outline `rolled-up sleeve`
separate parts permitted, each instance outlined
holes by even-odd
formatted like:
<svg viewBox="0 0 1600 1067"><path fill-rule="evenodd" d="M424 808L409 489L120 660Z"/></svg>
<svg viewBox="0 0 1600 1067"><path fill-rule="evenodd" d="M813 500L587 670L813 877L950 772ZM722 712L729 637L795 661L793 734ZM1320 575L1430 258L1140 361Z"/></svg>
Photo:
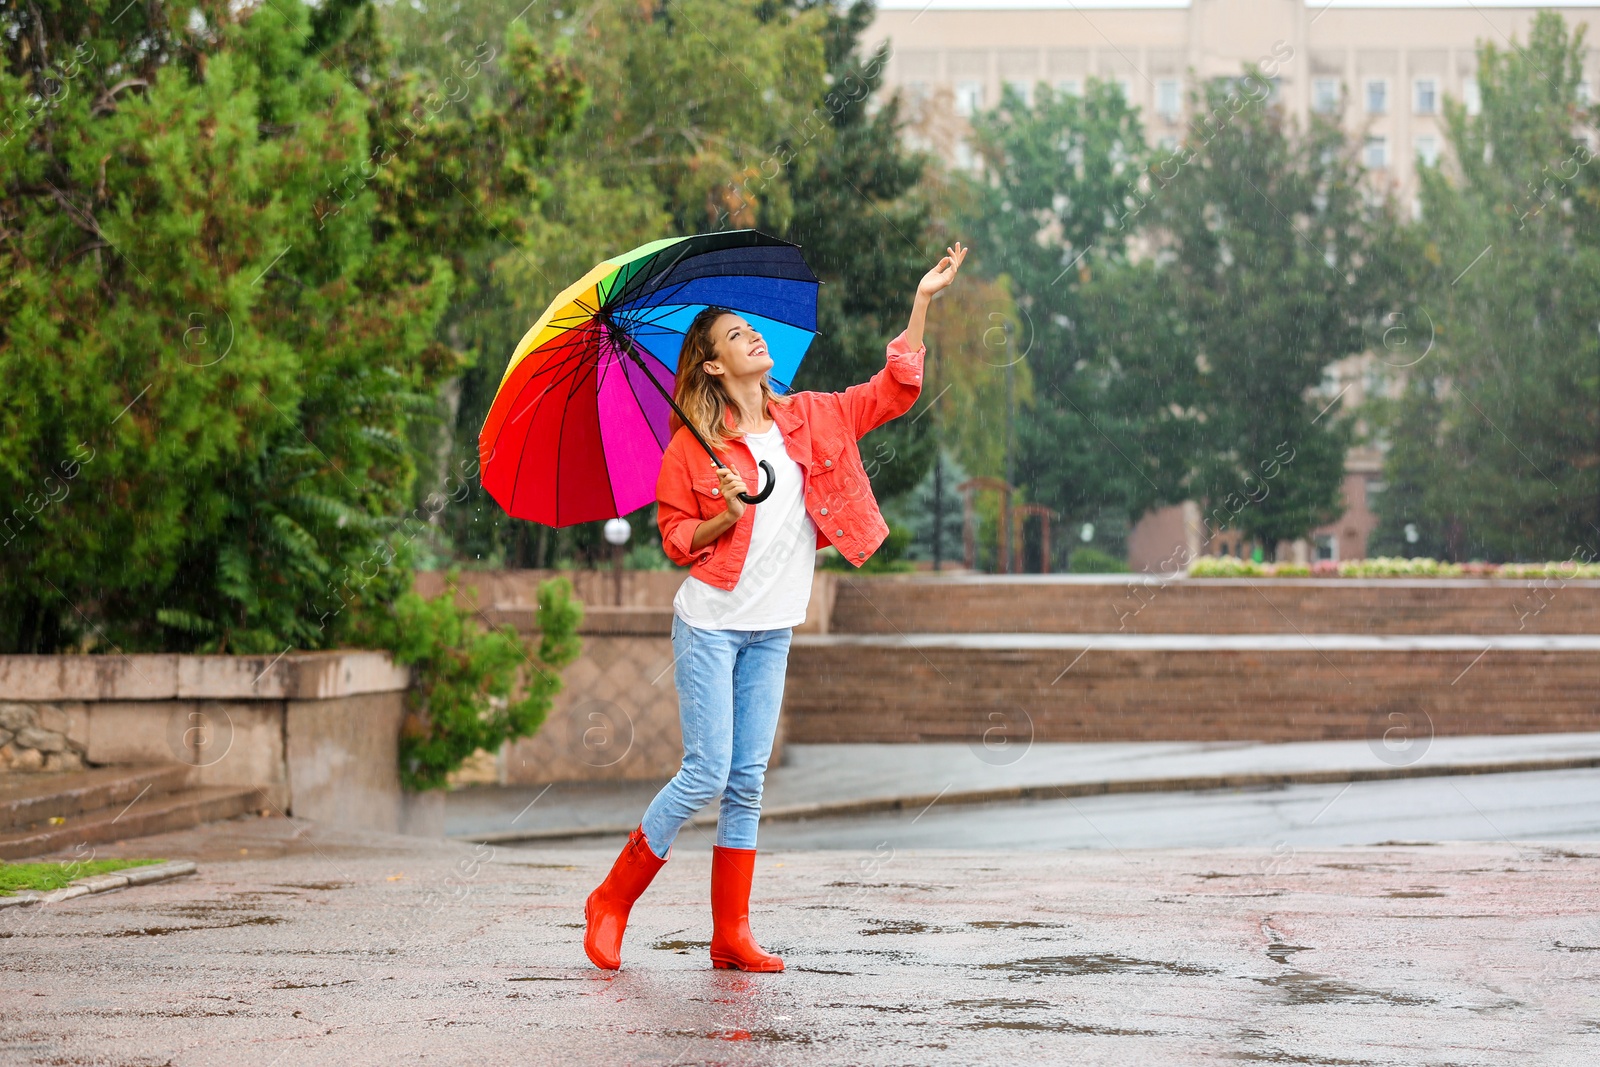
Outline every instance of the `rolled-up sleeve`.
<svg viewBox="0 0 1600 1067"><path fill-rule="evenodd" d="M872 430L910 410L920 394L926 350L924 346L910 347L903 332L887 344L886 366L866 382L848 388L840 395L846 418L858 440Z"/></svg>
<svg viewBox="0 0 1600 1067"><path fill-rule="evenodd" d="M698 550L690 550L693 538L702 520L690 477L681 452L670 448L664 457L657 487L657 520L664 552L673 563L679 566L689 566L709 559L715 550L709 544Z"/></svg>

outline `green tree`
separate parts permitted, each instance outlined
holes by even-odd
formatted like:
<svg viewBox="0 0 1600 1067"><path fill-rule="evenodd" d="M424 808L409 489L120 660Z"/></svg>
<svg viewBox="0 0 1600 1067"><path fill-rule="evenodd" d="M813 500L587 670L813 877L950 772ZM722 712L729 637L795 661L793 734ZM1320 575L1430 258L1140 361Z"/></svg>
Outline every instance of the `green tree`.
<svg viewBox="0 0 1600 1067"><path fill-rule="evenodd" d="M47 0L0 10L0 115L8 116L0 149L0 366L10 387L0 403L0 498L12 502L0 565L0 649L46 652L74 644L267 652L339 644L362 612L392 602L410 582L406 561L416 524L400 524L416 470L407 435L432 408L434 386L463 360L438 334L466 256L493 231L517 232L513 204L530 196L548 142L570 123L578 83L522 32L506 46L507 93L474 103L471 119L448 114L442 99L471 87L466 67L453 70L457 89L397 67L385 53L371 5L347 1L313 10L298 0L245 9L186 2L144 5Z"/></svg>
<svg viewBox="0 0 1600 1067"><path fill-rule="evenodd" d="M1376 299L1376 284L1366 267L1377 236L1385 231L1383 208L1368 206L1361 187L1362 173L1341 130L1317 116L1303 133L1293 128L1270 99L1269 82L1256 70L1237 81L1212 81L1195 100L1198 115L1179 154L1156 170L1150 213L1166 293L1183 325L1187 354L1197 367L1194 434L1198 459L1188 492L1224 525L1234 526L1268 546L1300 537L1338 515L1348 428L1312 391L1331 362L1364 349L1363 323Z"/></svg>
<svg viewBox="0 0 1600 1067"><path fill-rule="evenodd" d="M1001 358L984 360L1000 375L1008 362L1026 361L1035 402L1020 409L1016 419L1013 476L1032 499L1056 509L1065 519L1093 517L1108 508L1136 516L1153 505L1182 497L1194 431L1189 413L1195 371L1181 341L1183 325L1151 264L1130 262L1129 241L1142 225L1141 181L1151 162L1139 116L1113 84L1091 79L1084 96L1058 93L1041 84L1031 107L1009 88L998 108L975 121L975 142L986 163L986 177L970 185L976 254L985 270L1008 278L1018 308L1002 343L987 346Z"/></svg>
<svg viewBox="0 0 1600 1067"><path fill-rule="evenodd" d="M450 39L477 40L514 17L539 39L559 42L552 48L586 88L571 131L554 143L536 197L511 194L495 206L520 220L474 264L479 281L473 298L452 310L450 326L478 358L449 389L448 431L438 448L451 458L434 473L437 481L476 461L479 431L514 345L556 294L604 258L659 237L756 223L781 233L792 214L788 171L749 195L742 209L734 197L741 182L803 125L824 89L823 12L734 0L675 0L660 3L608 0L577 10L499 0L470 8L393 6L386 15L405 53L430 70L444 64ZM591 560L610 555L595 523L556 532L506 516L481 489L473 487L440 519L465 561L547 566L559 558ZM645 512L631 517L636 538L654 537L653 525ZM507 74L498 65L485 75L491 84Z"/></svg>
<svg viewBox="0 0 1600 1067"><path fill-rule="evenodd" d="M1410 239L1425 256L1421 302L1437 325L1436 347L1427 359L1406 369L1410 382L1389 429L1388 483L1408 491L1387 494L1380 504L1380 540L1397 545L1405 523L1451 558L1563 559L1600 553L1600 241L1600 178L1585 134L1600 116L1578 96L1584 68L1584 26L1570 32L1559 14L1542 13L1535 17L1526 46L1482 46L1479 55L1480 114L1470 116L1459 102L1446 100L1445 123L1451 150L1449 162L1421 171L1422 217Z"/></svg>
<svg viewBox="0 0 1600 1067"><path fill-rule="evenodd" d="M905 147L899 97L876 103L890 57L887 43L863 56L862 39L874 16L874 4L860 0L838 8L828 0L807 0L800 8L825 14L824 49L827 82L819 86L817 103L795 133L776 146L775 162L791 159L785 226L775 230L803 247L809 264L824 283L819 294L818 333L798 377L795 388L836 391L868 379L882 367L885 344L904 328L915 284L935 257L929 208L921 187L928 161ZM932 421L913 414L873 431L861 444L876 498L887 500L911 490L931 467L933 452ZM757 167L762 177L774 167L769 163Z"/></svg>

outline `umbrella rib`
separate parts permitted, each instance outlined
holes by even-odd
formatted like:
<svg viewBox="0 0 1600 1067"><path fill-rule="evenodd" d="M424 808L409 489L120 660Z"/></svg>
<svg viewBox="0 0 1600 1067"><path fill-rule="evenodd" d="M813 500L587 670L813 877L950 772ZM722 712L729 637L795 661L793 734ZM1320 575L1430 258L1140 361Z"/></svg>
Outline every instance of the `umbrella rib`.
<svg viewBox="0 0 1600 1067"><path fill-rule="evenodd" d="M583 358L579 342L571 342L569 346L578 352L577 357L570 357L561 361L561 365L554 369L551 380L546 383L534 401L535 405L558 386L570 382L584 371L587 361ZM558 441L556 471L556 496L557 524L559 524L559 510L560 506L559 487L560 478L559 443L562 433L558 432ZM515 502L523 466L519 464L509 500ZM565 416L569 405L563 405L561 427L564 432ZM531 387L538 377L532 375L525 388ZM570 398L571 386L567 391ZM530 430L532 423L532 416L530 416Z"/></svg>

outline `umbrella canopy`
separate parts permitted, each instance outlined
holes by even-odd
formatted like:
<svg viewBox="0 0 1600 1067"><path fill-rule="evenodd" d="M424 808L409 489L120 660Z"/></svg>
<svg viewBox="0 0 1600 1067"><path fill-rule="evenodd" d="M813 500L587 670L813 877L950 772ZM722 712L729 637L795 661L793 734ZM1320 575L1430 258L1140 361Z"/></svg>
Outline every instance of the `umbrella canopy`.
<svg viewBox="0 0 1600 1067"><path fill-rule="evenodd" d="M557 527L624 515L652 502L666 444L672 393L684 332L697 314L710 305L737 311L764 337L774 364L769 376L776 392L786 392L815 334L818 279L806 265L797 246L751 229L656 241L606 261L561 293L517 345L479 437L482 485L509 515Z"/></svg>

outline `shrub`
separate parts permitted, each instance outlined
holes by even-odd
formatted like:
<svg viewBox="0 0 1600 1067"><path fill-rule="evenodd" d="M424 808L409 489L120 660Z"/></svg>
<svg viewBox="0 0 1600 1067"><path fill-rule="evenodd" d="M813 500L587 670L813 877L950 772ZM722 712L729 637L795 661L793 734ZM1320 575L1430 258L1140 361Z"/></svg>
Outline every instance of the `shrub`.
<svg viewBox="0 0 1600 1067"><path fill-rule="evenodd" d="M1271 569L1272 576L1281 578L1290 577L1309 577L1312 573L1311 565L1304 563L1284 562L1273 565Z"/></svg>
<svg viewBox="0 0 1600 1067"><path fill-rule="evenodd" d="M1070 573L1094 574L1103 573L1127 573L1130 569L1125 561L1106 552L1090 547L1083 547L1072 552L1069 561L1068 569Z"/></svg>
<svg viewBox="0 0 1600 1067"><path fill-rule="evenodd" d="M542 637L535 657L512 627L486 628L473 610L459 607L454 598L457 573L452 571L446 592L429 600L412 591L398 597L386 614L368 616L363 635L375 646L391 649L398 662L412 667L413 675L400 748L401 782L411 790L436 789L477 750L495 751L508 741L531 735L543 722L555 695L562 690L561 670L582 652L577 632L584 608L574 597L570 580L561 576L539 584L537 617ZM520 682L521 696L512 697Z"/></svg>
<svg viewBox="0 0 1600 1067"><path fill-rule="evenodd" d="M912 529L908 526L890 524L888 535L875 553L859 568L852 565L831 545L821 551L819 562L822 569L867 574L902 573L916 570L914 564L904 558L912 542Z"/></svg>
<svg viewBox="0 0 1600 1067"><path fill-rule="evenodd" d="M1210 577L1223 578L1264 576L1266 570L1261 564L1229 556L1204 556L1196 558L1190 565L1187 573L1192 577Z"/></svg>

